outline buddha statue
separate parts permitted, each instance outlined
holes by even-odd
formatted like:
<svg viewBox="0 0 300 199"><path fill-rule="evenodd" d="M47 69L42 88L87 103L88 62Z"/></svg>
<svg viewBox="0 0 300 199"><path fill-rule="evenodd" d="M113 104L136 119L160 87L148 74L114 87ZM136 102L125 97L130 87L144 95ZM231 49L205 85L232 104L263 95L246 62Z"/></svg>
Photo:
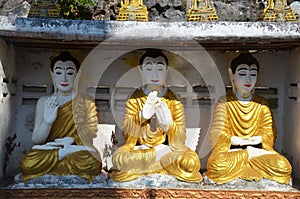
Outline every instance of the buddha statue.
<svg viewBox="0 0 300 199"><path fill-rule="evenodd" d="M192 5L187 11L187 20L190 21L216 21L219 19L217 13L216 9L212 2L209 0L192 0Z"/></svg>
<svg viewBox="0 0 300 199"><path fill-rule="evenodd" d="M144 85L140 88L136 89L126 102L126 106L122 126L125 139L125 144L117 149L113 155L113 161L114 169L110 176L113 180L121 182L135 179L141 176L153 174L168 174L179 180L187 182L198 182L202 180L200 172L200 161L198 155L185 145L186 134L185 117L184 109L183 105L173 92L165 86L165 82L168 70L168 59L164 53L158 49L147 49L145 54L142 55L139 61L139 68Z"/></svg>
<svg viewBox="0 0 300 199"><path fill-rule="evenodd" d="M72 56L69 52L65 51L51 61L51 75L55 89L54 93L50 96L44 96L39 99L37 103L35 122L32 138L34 145L31 150L22 158L20 166L22 171L23 181L48 174L57 176L74 175L87 179L90 183L101 171L102 165L99 154L93 144L93 138L96 137L98 120L95 103L91 97L77 92L75 88L76 80L80 74L79 68L80 64L78 60Z"/></svg>
<svg viewBox="0 0 300 199"><path fill-rule="evenodd" d="M116 20L121 21L125 21L129 20L134 21L148 21L148 13L147 8L144 4L142 0L121 0L121 7L119 10L119 12L116 18Z"/></svg>
<svg viewBox="0 0 300 199"><path fill-rule="evenodd" d="M287 4L287 0L268 0L267 6L264 9L262 14L264 22L265 21L297 21L297 19L294 11L292 7Z"/></svg>
<svg viewBox="0 0 300 199"><path fill-rule="evenodd" d="M229 69L229 75L233 87L233 91L225 96L221 97L216 105L212 125L210 131L210 135L211 143L213 148L207 164L207 177L212 181L219 184L226 183L238 178L246 180L253 180L257 181L264 178L284 184L290 183L290 177L292 169L288 160L274 150L274 144L276 136L276 130L273 118L266 99L254 93L254 88L256 83L259 70L259 64L255 58L249 53L241 53L238 57L234 58Z"/></svg>

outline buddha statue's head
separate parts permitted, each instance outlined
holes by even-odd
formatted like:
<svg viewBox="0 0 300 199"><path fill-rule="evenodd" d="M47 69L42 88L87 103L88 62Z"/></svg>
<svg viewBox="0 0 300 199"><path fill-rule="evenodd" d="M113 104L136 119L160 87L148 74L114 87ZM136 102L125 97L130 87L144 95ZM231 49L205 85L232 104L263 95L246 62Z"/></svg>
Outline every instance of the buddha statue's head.
<svg viewBox="0 0 300 199"><path fill-rule="evenodd" d="M151 91L155 90L159 90L165 83L168 71L168 59L164 53L159 49L154 49L150 48L152 49L147 49L146 53L142 55L142 56L139 61L139 68L144 85Z"/></svg>
<svg viewBox="0 0 300 199"><path fill-rule="evenodd" d="M53 58L50 64L50 71L54 86L56 91L64 95L68 95L68 94L72 93L77 75L80 67L80 65L79 61L68 52L64 51L64 52L60 53L57 57Z"/></svg>
<svg viewBox="0 0 300 199"><path fill-rule="evenodd" d="M236 97L240 100L242 100L247 101L252 99L252 93L254 92L254 88L257 80L257 76L259 69L259 64L257 60L249 53L241 53L240 55L233 59L231 63L231 67L229 69L229 75L232 85L234 93L235 91Z"/></svg>

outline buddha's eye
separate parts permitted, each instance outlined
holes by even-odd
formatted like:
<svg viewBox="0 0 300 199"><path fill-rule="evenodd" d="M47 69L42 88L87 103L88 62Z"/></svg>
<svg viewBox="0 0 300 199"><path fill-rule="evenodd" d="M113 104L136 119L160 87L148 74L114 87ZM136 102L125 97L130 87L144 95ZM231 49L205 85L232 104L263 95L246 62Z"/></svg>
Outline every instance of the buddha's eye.
<svg viewBox="0 0 300 199"><path fill-rule="evenodd" d="M74 74L74 71L69 69L68 71L67 69L67 75L71 75L70 76Z"/></svg>

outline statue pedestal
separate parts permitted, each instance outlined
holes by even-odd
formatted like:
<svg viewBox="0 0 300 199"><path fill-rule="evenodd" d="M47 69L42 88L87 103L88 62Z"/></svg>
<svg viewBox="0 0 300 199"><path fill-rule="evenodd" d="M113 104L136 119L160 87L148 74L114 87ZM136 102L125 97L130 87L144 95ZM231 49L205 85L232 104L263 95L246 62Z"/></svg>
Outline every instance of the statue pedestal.
<svg viewBox="0 0 300 199"><path fill-rule="evenodd" d="M279 21L297 21L296 15L291 7L288 6L281 10L279 10L272 8L268 8L264 10L263 15L263 20L266 21L272 22Z"/></svg>
<svg viewBox="0 0 300 199"><path fill-rule="evenodd" d="M86 189L80 188L63 189L57 188L49 188L45 189L34 189L0 190L0 198L79 198L136 198L182 198L180 199L187 198L258 198L262 199L281 198L297 198L300 196L300 192L293 192L271 191L248 191L226 190L205 190L183 189L140 189L100 188L90 188Z"/></svg>
<svg viewBox="0 0 300 199"><path fill-rule="evenodd" d="M300 191L294 188L290 185L282 184L269 180L264 179L257 182L238 179L222 185L212 183L205 176L203 181L198 183L189 183L180 181L171 176L156 174L146 176L127 182L120 183L107 178L106 172L104 172L96 177L92 183L88 183L85 179L80 178L76 176L55 176L47 175L30 180L25 183L20 182L21 178L18 178L16 184L10 185L0 190L0 198L30 198L34 197L39 198L121 198L205 198L259 198L263 199L274 198L296 198L300 195Z"/></svg>
<svg viewBox="0 0 300 199"><path fill-rule="evenodd" d="M201 10L197 9L195 11L192 7L191 9L189 9L187 13L188 21L217 21L218 19L218 17L215 9L213 8L209 8Z"/></svg>

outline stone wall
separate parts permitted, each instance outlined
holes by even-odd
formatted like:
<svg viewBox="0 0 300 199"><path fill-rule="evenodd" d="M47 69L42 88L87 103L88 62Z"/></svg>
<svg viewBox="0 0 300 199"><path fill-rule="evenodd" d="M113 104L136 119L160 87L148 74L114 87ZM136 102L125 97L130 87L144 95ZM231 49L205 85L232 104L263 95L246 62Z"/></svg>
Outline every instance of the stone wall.
<svg viewBox="0 0 300 199"><path fill-rule="evenodd" d="M15 103L15 83L16 79L15 72L14 47L6 44L2 38L0 38L0 113L1 117L0 120L0 166L1 164L0 173L0 179L7 176L7 171L9 163L11 159L12 153L15 149L17 145L15 141L16 137L14 127L15 129L14 117L16 116Z"/></svg>
<svg viewBox="0 0 300 199"><path fill-rule="evenodd" d="M262 12L267 3L267 0L215 0L214 3L220 21L262 21ZM149 21L186 21L187 19L186 12L192 3L192 0L143 0L149 12ZM90 12L85 19L102 20L115 20L121 6L120 4L120 0L93 0L97 5L94 9L86 8ZM8 16L9 15L14 15L22 17L26 17L29 13L30 5L35 1L31 0L0 0L0 15ZM296 0L289 0L288 5L292 4L296 14L300 15L300 3Z"/></svg>
<svg viewBox="0 0 300 199"><path fill-rule="evenodd" d="M284 114L284 116L282 119L284 124L283 129L284 127L284 138L285 142L283 142L283 152L289 159L291 163L293 168L293 172L294 180L297 180L298 185L300 181L300 154L299 156L300 146L299 142L300 138L300 114L299 116L300 110L300 88L290 86L291 83L300 83L300 69L299 65L300 61L300 56L291 56L294 55L299 55L300 51L299 47L293 51L289 58L289 62L287 65L287 70L290 71L286 76L285 93L282 94L286 96ZM287 97L297 97L298 95L298 101Z"/></svg>

